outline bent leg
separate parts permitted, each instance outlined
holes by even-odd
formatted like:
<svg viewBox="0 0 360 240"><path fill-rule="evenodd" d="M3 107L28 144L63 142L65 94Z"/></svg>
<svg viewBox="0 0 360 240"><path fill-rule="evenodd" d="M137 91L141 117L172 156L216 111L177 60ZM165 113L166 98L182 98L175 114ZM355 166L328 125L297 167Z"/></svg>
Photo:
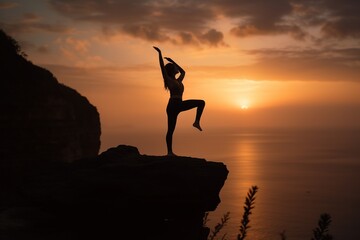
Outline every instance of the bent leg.
<svg viewBox="0 0 360 240"><path fill-rule="evenodd" d="M203 100L184 100L186 101L182 101L181 107L181 111L185 111L193 108L197 108L197 110L195 120L193 126L197 128L201 131L203 131L202 130L200 126L200 121L205 105L205 101Z"/></svg>

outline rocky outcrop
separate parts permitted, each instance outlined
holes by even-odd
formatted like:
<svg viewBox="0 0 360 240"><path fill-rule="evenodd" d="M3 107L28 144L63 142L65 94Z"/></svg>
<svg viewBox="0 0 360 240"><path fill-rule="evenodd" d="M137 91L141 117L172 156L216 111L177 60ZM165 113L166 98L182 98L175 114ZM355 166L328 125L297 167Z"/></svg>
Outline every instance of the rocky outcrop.
<svg viewBox="0 0 360 240"><path fill-rule="evenodd" d="M0 214L0 221L5 219L10 223L22 222L22 226L15 224L7 226L5 237L11 234L20 238L25 235L27 239L52 239L54 232L58 236L67 235L74 239L84 239L95 236L101 239L148 239L197 240L206 239L208 231L203 225L203 219L205 212L214 211L220 202L219 193L227 177L228 171L224 164L191 157L174 157L141 155L135 147L121 145L100 154L97 158L78 161L60 166L39 174L29 179L23 188L21 200L14 206L10 206ZM31 216L26 214L32 212Z"/></svg>
<svg viewBox="0 0 360 240"><path fill-rule="evenodd" d="M95 106L73 89L59 83L52 73L45 69L31 63L25 57L16 41L0 30L0 110L0 130L1 134L0 143L0 166L3 171L0 175L2 175L1 181L18 178L49 162L69 162L79 159L97 156L100 148L100 137L101 131L99 114Z"/></svg>

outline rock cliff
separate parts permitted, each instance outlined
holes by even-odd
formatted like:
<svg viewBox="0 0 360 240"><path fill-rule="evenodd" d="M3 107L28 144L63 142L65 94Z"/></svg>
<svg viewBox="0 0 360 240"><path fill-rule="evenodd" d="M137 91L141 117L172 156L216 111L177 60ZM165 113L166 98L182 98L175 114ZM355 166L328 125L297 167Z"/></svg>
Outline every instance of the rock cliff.
<svg viewBox="0 0 360 240"><path fill-rule="evenodd" d="M52 239L56 236L71 236L71 239L84 239L95 236L100 239L140 239L205 240L208 233L203 224L203 219L205 212L214 211L220 202L219 193L227 178L228 170L224 164L191 157L174 157L141 155L136 147L120 145L102 153L96 158L77 161L70 164L62 164L38 174L28 179L21 192L21 199L17 199L17 204L10 204L5 210L0 213L0 219L8 223L4 237L10 236L29 239Z"/></svg>
<svg viewBox="0 0 360 240"><path fill-rule="evenodd" d="M96 108L83 96L73 89L59 83L52 73L45 69L35 65L26 59L17 42L0 29L0 31L0 117L0 130L1 134L0 143L0 166L3 171L0 174L8 180L12 177L19 179L28 172L50 161L70 162L78 159L97 156L100 148L100 137L101 131L99 114Z"/></svg>

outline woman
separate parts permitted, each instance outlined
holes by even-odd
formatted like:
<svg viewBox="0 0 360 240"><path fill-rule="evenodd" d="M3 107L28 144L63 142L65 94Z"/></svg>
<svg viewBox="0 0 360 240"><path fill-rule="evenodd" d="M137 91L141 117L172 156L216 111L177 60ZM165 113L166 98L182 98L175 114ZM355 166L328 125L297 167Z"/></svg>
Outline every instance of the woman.
<svg viewBox="0 0 360 240"><path fill-rule="evenodd" d="M205 102L202 100L187 100L183 101L182 97L184 90L184 86L182 82L185 75L185 71L176 63L170 58L165 57L165 59L169 61L165 66L160 48L154 47L154 49L158 52L159 56L159 60L161 71L163 77L165 89L170 91L170 98L166 109L168 121L168 128L166 136L166 140L167 146L168 156L177 156L173 153L172 146L172 139L176 124L178 114L183 111L185 111L193 108L197 108L196 116L194 121L193 126L202 132L202 128L200 126L200 121L203 110L205 106ZM179 77L175 76L180 73Z"/></svg>

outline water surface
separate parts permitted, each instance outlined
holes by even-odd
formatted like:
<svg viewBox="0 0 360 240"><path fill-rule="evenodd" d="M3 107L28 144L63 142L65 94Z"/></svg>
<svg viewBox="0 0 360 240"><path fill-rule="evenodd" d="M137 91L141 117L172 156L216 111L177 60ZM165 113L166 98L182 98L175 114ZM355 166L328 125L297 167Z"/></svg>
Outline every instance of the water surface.
<svg viewBox="0 0 360 240"><path fill-rule="evenodd" d="M216 161L225 163L229 171L229 176L220 194L221 202L216 211L210 213L208 225L212 227L218 222L224 213L230 211L230 219L222 233L227 233L228 239L236 239L243 210L243 205L247 191L251 186L255 185L259 186L255 207L250 218L251 228L248 233L248 239L281 239L279 233L285 231L287 239L296 240L311 239L313 230L317 225L320 214L327 213L331 215L330 233L337 239L360 239L360 131L352 129L308 129L297 130L261 129L241 130L224 131L212 130L201 132L175 132L174 139L174 150L180 155L204 158L210 161ZM114 136L114 142L137 146L142 154L148 154L161 155L165 154L164 133L142 133L141 142L139 136Z"/></svg>

